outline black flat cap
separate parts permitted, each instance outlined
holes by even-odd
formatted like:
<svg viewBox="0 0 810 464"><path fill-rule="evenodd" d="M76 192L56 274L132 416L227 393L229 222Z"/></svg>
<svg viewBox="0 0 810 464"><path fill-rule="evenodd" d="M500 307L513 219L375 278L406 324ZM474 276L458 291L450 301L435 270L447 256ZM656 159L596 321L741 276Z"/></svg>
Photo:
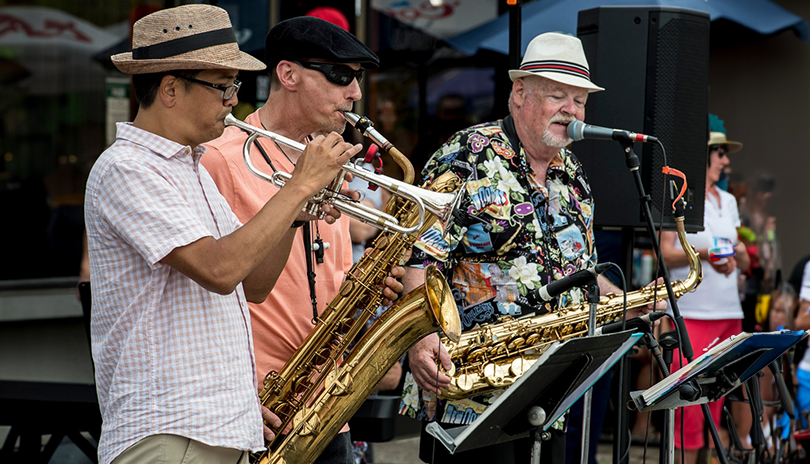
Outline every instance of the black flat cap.
<svg viewBox="0 0 810 464"><path fill-rule="evenodd" d="M318 58L337 63L358 63L367 68L379 68L379 59L371 50L352 34L329 22L318 18L303 16L282 21L275 25L269 32L266 38L266 62L268 69L274 69L281 60L292 60Z"/></svg>

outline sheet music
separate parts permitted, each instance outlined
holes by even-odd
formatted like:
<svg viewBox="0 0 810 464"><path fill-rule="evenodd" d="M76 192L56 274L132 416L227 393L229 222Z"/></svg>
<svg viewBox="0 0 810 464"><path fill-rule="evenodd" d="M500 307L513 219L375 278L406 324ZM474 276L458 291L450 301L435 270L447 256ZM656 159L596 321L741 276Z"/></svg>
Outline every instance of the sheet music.
<svg viewBox="0 0 810 464"><path fill-rule="evenodd" d="M641 398L646 406L650 407L664 398L686 381L716 371L716 369L709 369L719 360L724 360L717 366L721 367L745 352L764 347L790 346L796 342L804 335L803 331L783 331L779 332L757 333L754 334L744 332L732 336L720 342L685 366L641 394Z"/></svg>
<svg viewBox="0 0 810 464"><path fill-rule="evenodd" d="M687 379L692 377L703 371L717 360L719 356L751 336L751 334L743 332L737 335L733 335L729 338L722 341L712 347L703 354L696 358L690 363L686 365L643 393L642 397L647 404L653 404L654 400L664 395Z"/></svg>

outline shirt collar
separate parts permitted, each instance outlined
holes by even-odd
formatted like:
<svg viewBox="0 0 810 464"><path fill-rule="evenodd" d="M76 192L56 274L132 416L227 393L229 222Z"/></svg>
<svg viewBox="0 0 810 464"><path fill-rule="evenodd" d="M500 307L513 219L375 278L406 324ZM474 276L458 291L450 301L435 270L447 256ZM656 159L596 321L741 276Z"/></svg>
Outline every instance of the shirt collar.
<svg viewBox="0 0 810 464"><path fill-rule="evenodd" d="M568 165L571 153L565 148L561 148L548 166L547 177L553 176L565 184L568 184L570 177L565 167Z"/></svg>
<svg viewBox="0 0 810 464"><path fill-rule="evenodd" d="M159 155L167 159L177 156L191 155L190 160L196 164L199 160L205 151L204 145L199 145L193 149L188 145L183 145L150 132L136 127L130 122L120 122L116 123L117 137L142 146Z"/></svg>

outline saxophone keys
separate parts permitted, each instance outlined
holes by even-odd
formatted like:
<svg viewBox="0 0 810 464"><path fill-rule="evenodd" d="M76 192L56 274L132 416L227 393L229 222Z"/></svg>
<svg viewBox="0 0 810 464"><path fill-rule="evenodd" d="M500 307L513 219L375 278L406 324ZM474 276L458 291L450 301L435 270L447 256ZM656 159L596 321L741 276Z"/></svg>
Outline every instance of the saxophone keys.
<svg viewBox="0 0 810 464"><path fill-rule="evenodd" d="M502 387L510 384L514 381L508 377L509 372L507 368L495 363L489 363L484 366L483 370L486 382L493 387Z"/></svg>
<svg viewBox="0 0 810 464"><path fill-rule="evenodd" d="M526 342L529 346L533 346L539 343L542 337L541 334L536 333L532 333L526 337Z"/></svg>
<svg viewBox="0 0 810 464"><path fill-rule="evenodd" d="M476 347L469 350L466 357L467 359L467 363L472 364L478 363L478 362L482 361L485 355L485 350L481 347Z"/></svg>
<svg viewBox="0 0 810 464"><path fill-rule="evenodd" d="M293 421L293 428L295 433L301 436L307 436L317 434L320 429L321 420L317 413L311 408L302 408L295 414Z"/></svg>
<svg viewBox="0 0 810 464"><path fill-rule="evenodd" d="M461 391L466 392L470 391L474 387L475 383L474 375L468 374L462 374L455 379L454 383Z"/></svg>
<svg viewBox="0 0 810 464"><path fill-rule="evenodd" d="M525 373L533 364L533 361L530 361L522 357L519 357L511 362L509 370L513 377L519 377Z"/></svg>
<svg viewBox="0 0 810 464"><path fill-rule="evenodd" d="M353 377L349 365L331 370L327 375L325 382L325 388L332 396L343 396L350 392L351 387L353 383Z"/></svg>
<svg viewBox="0 0 810 464"><path fill-rule="evenodd" d="M346 297L351 293L354 288L354 283L351 279L347 279L341 285L339 289L339 294L345 298Z"/></svg>
<svg viewBox="0 0 810 464"><path fill-rule="evenodd" d="M284 422L292 415L295 410L294 406L288 402L282 402L270 408L273 413L282 420L282 427ZM278 429L268 425L274 432L277 432L281 427Z"/></svg>
<svg viewBox="0 0 810 464"><path fill-rule="evenodd" d="M516 351L520 348L526 344L526 340L524 337L520 336L515 336L507 345L508 350L512 351Z"/></svg>
<svg viewBox="0 0 810 464"><path fill-rule="evenodd" d="M492 346L489 351L490 356L494 358L503 355L507 355L508 351L507 343L503 342L502 343L498 343Z"/></svg>
<svg viewBox="0 0 810 464"><path fill-rule="evenodd" d="M295 379L292 383L292 391L297 394L301 394L306 393L311 385L307 374L302 374Z"/></svg>

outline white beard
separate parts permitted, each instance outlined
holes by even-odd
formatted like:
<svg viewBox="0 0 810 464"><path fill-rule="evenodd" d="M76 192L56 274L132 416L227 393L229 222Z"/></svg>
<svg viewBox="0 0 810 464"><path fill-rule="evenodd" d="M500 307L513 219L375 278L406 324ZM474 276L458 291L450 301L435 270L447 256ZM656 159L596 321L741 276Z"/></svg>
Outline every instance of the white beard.
<svg viewBox="0 0 810 464"><path fill-rule="evenodd" d="M567 146L573 142L571 138L566 135L565 137L558 137L554 135L547 129L543 134L541 140L548 146L558 148L563 148Z"/></svg>

